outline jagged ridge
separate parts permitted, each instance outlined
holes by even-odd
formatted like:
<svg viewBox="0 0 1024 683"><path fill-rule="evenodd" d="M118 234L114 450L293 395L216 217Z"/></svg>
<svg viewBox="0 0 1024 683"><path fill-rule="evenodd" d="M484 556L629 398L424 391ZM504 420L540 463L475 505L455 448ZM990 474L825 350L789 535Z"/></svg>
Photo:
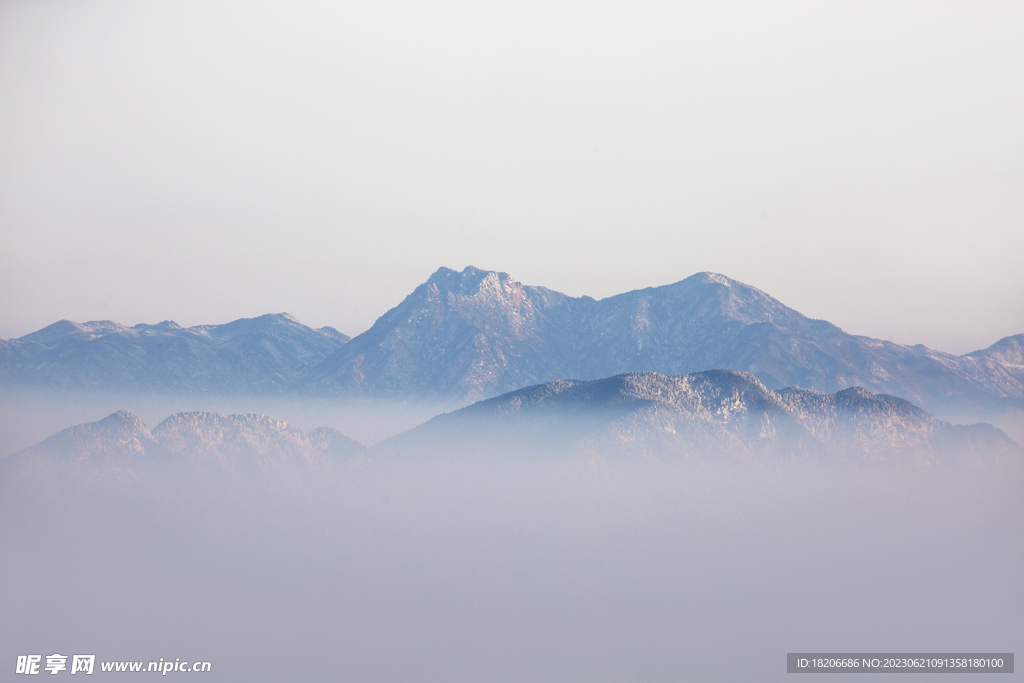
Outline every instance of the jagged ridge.
<svg viewBox="0 0 1024 683"><path fill-rule="evenodd" d="M444 267L365 332L324 360L303 382L307 388L322 393L379 396L445 398L462 405L521 387L567 377L594 379L632 371L653 371L680 375L711 369L737 369L749 372L773 389L796 385L830 393L853 385L935 406L948 402L985 402L1003 397L1024 398L1024 366L1020 360L1024 334L1002 340L988 349L959 357L918 346L911 347L848 334L828 322L809 319L755 288L715 273L700 273L674 284L629 292L598 301L587 297L573 298L544 288L525 286L505 274L468 268L459 273Z"/></svg>
<svg viewBox="0 0 1024 683"><path fill-rule="evenodd" d="M772 390L794 385L829 393L853 386L903 397L936 411L952 406L1024 405L1024 334L1006 338L985 349L960 356L852 335L827 322L809 319L755 288L715 273L699 273L674 284L629 292L601 300L567 296L545 288L523 285L507 274L468 267L460 272L442 267L367 331L351 340L330 328L314 330L283 314L185 329L171 322L129 328L107 321L79 324L65 320L17 340L0 340L0 384L88 390L148 390L180 393L313 392L327 395L443 399L459 406L519 388L562 378L595 379L633 371L652 371L680 375L712 369L736 369L750 372Z"/></svg>
<svg viewBox="0 0 1024 683"><path fill-rule="evenodd" d="M1001 431L988 425L953 426L905 400L855 387L830 394L792 387L774 392L748 373L717 369L678 377L648 372L629 373L598 380L561 380L514 391L435 418L415 429L380 444L382 452L445 452L450 450L516 452L580 452L690 458L831 457L843 460L882 460L919 463L956 462L984 468L1021 460L1021 448Z"/></svg>

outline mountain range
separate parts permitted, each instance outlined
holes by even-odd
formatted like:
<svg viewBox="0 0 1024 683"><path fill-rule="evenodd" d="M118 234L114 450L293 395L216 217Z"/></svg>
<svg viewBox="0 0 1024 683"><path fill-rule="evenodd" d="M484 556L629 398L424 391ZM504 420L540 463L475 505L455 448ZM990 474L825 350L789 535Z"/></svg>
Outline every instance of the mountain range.
<svg viewBox="0 0 1024 683"><path fill-rule="evenodd" d="M365 332L350 340L332 328L312 329L283 313L216 326L182 328L170 322L128 328L111 322L75 323L66 320L16 340L0 340L0 383L7 386L215 393L268 392L406 399L440 399L459 406L524 387L560 379L590 380L639 370L679 375L715 369L748 371L770 389L796 386L831 393L853 386L902 397L929 408L1024 402L1024 334L1007 337L985 349L959 356L919 346L910 346L850 334L825 321L809 319L760 290L718 274L700 273L673 284L638 290L602 299L572 297L541 287L523 285L506 274L469 267L460 272L442 267Z"/></svg>
<svg viewBox="0 0 1024 683"><path fill-rule="evenodd" d="M65 429L34 446L0 460L6 478L19 475L66 481L136 482L141 478L176 469L211 475L257 475L277 478L286 474L322 472L367 452L362 445L327 427L321 427L307 434L283 421L262 415L234 415L206 412L188 412L171 415L151 430L139 417L123 409L97 422L86 423Z"/></svg>
<svg viewBox="0 0 1024 683"><path fill-rule="evenodd" d="M350 339L330 326L313 330L286 314L270 314L223 324L184 328L171 321L127 327L111 321L80 323L64 320L18 339L0 341L0 381L3 385L86 391L151 391L189 394L280 393L290 389L327 357Z"/></svg>
<svg viewBox="0 0 1024 683"><path fill-rule="evenodd" d="M715 273L700 273L674 284L634 291L600 300L570 297L544 288L523 285L506 274L470 268L457 272L442 268L368 330L326 358L303 381L303 387L321 393L452 398L462 404L554 379L595 379L633 371L685 374L712 369L736 369L751 373L771 389L795 385L828 393L856 385L930 406L953 402L987 402L1024 397L1024 334L1006 338L986 349L961 356L848 334L826 321L809 319L757 289Z"/></svg>
<svg viewBox="0 0 1024 683"><path fill-rule="evenodd" d="M400 454L463 452L475 453L542 454L569 452L581 455L646 457L675 459L775 461L797 458L852 462L881 461L920 465L957 464L979 469L1021 462L1022 448L999 429L987 424L956 425L940 420L907 400L854 387L830 394L794 387L773 391L747 372L716 370L680 376L638 371L598 380L560 380L514 391L434 418L420 426L376 445L376 452Z"/></svg>
<svg viewBox="0 0 1024 683"><path fill-rule="evenodd" d="M170 471L209 475L255 476L275 480L294 474L328 475L338 468L369 457L455 456L532 458L617 457L711 462L736 461L768 464L789 461L883 463L919 466L951 465L979 469L1019 467L1024 454L1020 446L992 425L950 425L903 399L853 388L830 394L795 388L772 391L747 372L714 370L679 377L642 371L591 381L555 381L510 392L437 417L369 449L325 426L308 433L268 416L190 412L173 414L151 430L133 413L121 410L99 421L68 428L30 448L0 461L1 480L8 484L22 476L62 482L134 482L147 477L161 478Z"/></svg>

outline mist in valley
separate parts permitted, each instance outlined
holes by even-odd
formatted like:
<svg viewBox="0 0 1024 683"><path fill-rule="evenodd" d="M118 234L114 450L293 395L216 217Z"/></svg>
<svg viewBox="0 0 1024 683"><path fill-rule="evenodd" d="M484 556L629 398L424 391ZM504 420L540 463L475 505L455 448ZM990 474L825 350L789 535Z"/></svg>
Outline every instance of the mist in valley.
<svg viewBox="0 0 1024 683"><path fill-rule="evenodd" d="M520 451L476 445L403 453L372 450L310 478L233 475L199 477L172 467L134 483L64 484L3 479L0 538L3 549L0 640L5 663L24 653L95 653L98 661L204 660L213 664L204 680L561 681L783 680L786 652L1014 652L1024 636L1024 508L1020 468L980 470L889 461L875 464L805 460L748 462L718 457L675 459L615 457L538 445ZM305 428L330 415L328 408L293 405L289 419ZM418 414L376 407L380 435ZM151 427L168 414L164 403L134 407ZM81 408L67 404L43 420L56 421ZM354 424L370 421L367 413L346 416Z"/></svg>

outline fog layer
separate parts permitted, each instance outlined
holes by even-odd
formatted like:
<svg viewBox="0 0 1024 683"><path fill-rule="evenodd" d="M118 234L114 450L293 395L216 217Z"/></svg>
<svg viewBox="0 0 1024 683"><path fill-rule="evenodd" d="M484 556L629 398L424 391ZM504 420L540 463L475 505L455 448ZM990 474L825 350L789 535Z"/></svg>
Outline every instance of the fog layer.
<svg viewBox="0 0 1024 683"><path fill-rule="evenodd" d="M484 453L440 453L424 459L375 458L314 484L174 479L97 497L84 490L49 498L38 489L5 481L0 512L2 645L5 667L20 653L95 653L98 661L181 659L213 662L204 680L561 681L783 680L786 651L1012 652L1021 650L1024 560L1024 506L1020 477L945 470L826 466L763 468L560 457L558 452L499 459Z"/></svg>

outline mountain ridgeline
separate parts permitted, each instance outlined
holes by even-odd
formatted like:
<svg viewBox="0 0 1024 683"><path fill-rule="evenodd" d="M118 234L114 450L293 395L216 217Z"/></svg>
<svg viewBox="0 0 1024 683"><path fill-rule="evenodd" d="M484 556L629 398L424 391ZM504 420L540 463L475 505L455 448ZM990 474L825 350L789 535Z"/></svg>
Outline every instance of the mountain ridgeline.
<svg viewBox="0 0 1024 683"><path fill-rule="evenodd" d="M856 385L933 407L947 403L980 403L1024 399L1024 334L1004 339L987 349L960 356L848 334L828 322L808 319L759 290L717 274L699 273L675 284L639 290L603 299L574 298L540 287L525 286L505 274L467 268L460 273L443 268L367 330L323 361L303 380L304 389L326 394L447 398L463 404L530 385L561 379L597 379L627 372L648 371L679 375L713 369L734 369L749 372L771 389L798 386L828 393Z"/></svg>
<svg viewBox="0 0 1024 683"><path fill-rule="evenodd" d="M171 415L152 430L137 416L123 409L99 421L67 428L36 445L0 460L5 479L24 477L55 482L136 483L140 478L157 477L173 472L220 476L252 477L276 479L291 475L322 474L365 454L366 448L330 428L322 427L307 434L285 422L261 415L231 415L207 412L190 412Z"/></svg>
<svg viewBox="0 0 1024 683"><path fill-rule="evenodd" d="M716 370L681 377L641 371L593 381L556 381L511 392L435 418L414 429L378 444L377 452L404 455L423 453L571 453L583 456L697 460L773 462L799 460L866 463L875 461L920 466L951 464L979 469L1020 465L1022 448L1002 431L986 424L952 426L900 397L873 394L864 388L851 388L830 394L793 387L774 392L747 372Z"/></svg>
<svg viewBox="0 0 1024 683"><path fill-rule="evenodd" d="M1024 399L1024 335L1009 336L982 350L960 356L849 334L828 322L809 319L759 290L714 273L700 273L670 285L638 290L599 300L521 284L508 275L469 267L460 272L441 268L365 332L350 340L332 328L312 329L283 314L187 329L169 322L127 328L112 322L78 324L64 321L16 340L0 340L0 381L3 385L92 390L148 390L184 393L297 393L329 396L443 400L457 406L529 386L560 379L591 380L639 370L679 375L715 369L748 371L770 389L796 386L831 393L853 386L902 397L932 409L953 405L1020 404Z"/></svg>
<svg viewBox="0 0 1024 683"><path fill-rule="evenodd" d="M521 389L443 415L368 449L327 427L306 433L282 421L259 415L229 415L205 412L177 413L151 430L134 414L122 410L100 421L68 428L35 446L0 461L1 480L9 484L23 476L44 481L130 483L149 477L158 482L167 472L276 480L297 475L329 476L368 459L433 457L570 460L597 458L713 463L732 462L765 465L799 462L874 464L920 467L950 466L978 470L1021 469L1022 447L991 425L954 426L899 398L853 388L830 394L795 388L772 391L747 372L716 370L677 377L641 371L592 381L557 381Z"/></svg>
<svg viewBox="0 0 1024 683"><path fill-rule="evenodd" d="M241 319L230 323L184 328L171 321L127 327L108 320L81 324L65 320L15 340L0 340L0 384L7 386L86 391L148 391L187 394L281 393L292 389L309 371L350 339L330 326L313 330L286 314L270 314L251 319Z"/></svg>

